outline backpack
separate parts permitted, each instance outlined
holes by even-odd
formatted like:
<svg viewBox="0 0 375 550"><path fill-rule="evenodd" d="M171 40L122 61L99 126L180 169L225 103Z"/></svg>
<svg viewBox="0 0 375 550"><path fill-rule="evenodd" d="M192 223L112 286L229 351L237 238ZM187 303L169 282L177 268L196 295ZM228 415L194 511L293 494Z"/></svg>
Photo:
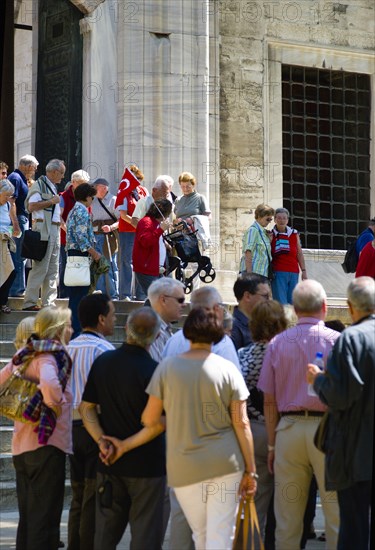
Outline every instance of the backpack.
<svg viewBox="0 0 375 550"><path fill-rule="evenodd" d="M357 267L358 261L358 256L356 251L356 247L357 239L354 239L356 240L350 242L347 251L345 255L344 262L341 264L343 269L345 273L355 273Z"/></svg>

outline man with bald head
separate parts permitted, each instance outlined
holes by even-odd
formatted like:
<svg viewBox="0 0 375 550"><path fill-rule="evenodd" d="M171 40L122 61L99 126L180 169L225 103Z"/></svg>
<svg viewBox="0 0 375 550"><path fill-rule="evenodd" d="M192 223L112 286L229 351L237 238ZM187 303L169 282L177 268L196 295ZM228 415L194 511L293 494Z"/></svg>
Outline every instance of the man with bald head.
<svg viewBox="0 0 375 550"><path fill-rule="evenodd" d="M124 439L142 430L141 416L149 398L145 390L158 364L149 355L149 349L159 332L161 324L159 316L148 306L131 312L126 325L126 342L118 349L103 353L92 365L79 410L87 431L97 443L100 451L104 454L108 453L108 443L103 438L104 434ZM163 506L166 480L165 475L165 441L163 433L148 443L125 454L110 466L99 464L97 475L96 517L94 549L115 550L121 539L128 523L130 523L132 539L131 548L160 550L163 537ZM100 421L97 414L98 404L101 410Z"/></svg>
<svg viewBox="0 0 375 550"><path fill-rule="evenodd" d="M339 516L336 493L326 492L324 480L324 455L314 445L313 440L318 424L326 409L317 396L309 396L306 378L307 364L313 362L317 352L322 352L325 365L330 351L340 334L326 327L324 321L327 311L327 296L321 284L313 280L305 280L298 284L293 291L293 305L298 318L297 325L275 336L268 345L257 387L264 392L264 411L268 440L268 465L270 472L275 474L275 484L276 550L295 550L300 547L300 542L303 530L303 519L313 473L318 484L325 521L327 548L336 549L339 524Z"/></svg>

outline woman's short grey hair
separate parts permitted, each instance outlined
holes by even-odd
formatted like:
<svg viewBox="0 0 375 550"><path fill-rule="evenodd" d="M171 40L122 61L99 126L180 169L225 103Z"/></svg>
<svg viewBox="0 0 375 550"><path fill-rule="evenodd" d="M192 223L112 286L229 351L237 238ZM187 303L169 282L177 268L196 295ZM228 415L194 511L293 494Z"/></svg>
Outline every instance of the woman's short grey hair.
<svg viewBox="0 0 375 550"><path fill-rule="evenodd" d="M289 219L290 215L289 211L285 208L277 208L275 211L275 217L278 214L286 214Z"/></svg>
<svg viewBox="0 0 375 550"><path fill-rule="evenodd" d="M317 281L310 279L305 281L300 282L295 288L292 295L293 305L297 313L319 313L327 299L326 293L322 285Z"/></svg>
<svg viewBox="0 0 375 550"><path fill-rule="evenodd" d="M168 295L176 289L180 289L184 290L184 286L182 282L176 279L173 279L169 277L163 277L153 282L148 289L147 295L150 302L152 306L153 306L161 295Z"/></svg>
<svg viewBox="0 0 375 550"><path fill-rule="evenodd" d="M46 172L51 172L55 170L61 171L60 170L66 167L63 161L58 159L53 159L49 161L46 166Z"/></svg>
<svg viewBox="0 0 375 550"><path fill-rule="evenodd" d="M371 313L375 311L375 282L373 278L365 276L354 279L349 285L347 291L347 296L348 300L353 307L358 310Z"/></svg>
<svg viewBox="0 0 375 550"><path fill-rule="evenodd" d="M145 348L154 342L160 330L161 324L161 319L157 313L150 307L143 307L132 312L127 319L126 328L126 339L127 343L140 346Z"/></svg>
<svg viewBox="0 0 375 550"><path fill-rule="evenodd" d="M160 188L164 183L169 189L173 186L174 182L173 178L171 176L167 175L159 175L156 179L154 183L153 187L158 188Z"/></svg>
<svg viewBox="0 0 375 550"><path fill-rule="evenodd" d="M215 288L210 286L206 286L198 289L194 291L191 296L191 307L194 308L200 307L212 309L216 304L223 302L219 293Z"/></svg>
<svg viewBox="0 0 375 550"><path fill-rule="evenodd" d="M13 194L15 190L14 186L13 185L7 178L0 180L0 193L6 193L10 192Z"/></svg>
<svg viewBox="0 0 375 550"><path fill-rule="evenodd" d="M82 180L86 183L88 183L90 181L90 177L88 173L85 171L81 169L76 171L71 174L71 181L78 180Z"/></svg>
<svg viewBox="0 0 375 550"><path fill-rule="evenodd" d="M26 166L35 165L37 168L39 164L39 163L36 158L32 155L27 154L27 155L22 156L19 161L19 165Z"/></svg>

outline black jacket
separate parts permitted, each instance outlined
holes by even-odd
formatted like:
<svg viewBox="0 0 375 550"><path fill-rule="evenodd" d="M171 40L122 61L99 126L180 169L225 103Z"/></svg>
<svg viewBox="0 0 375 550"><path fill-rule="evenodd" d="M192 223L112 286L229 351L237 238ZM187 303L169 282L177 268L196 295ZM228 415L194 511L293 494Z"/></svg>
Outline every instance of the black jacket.
<svg viewBox="0 0 375 550"><path fill-rule="evenodd" d="M373 467L374 404L375 380L375 315L370 315L344 331L336 343L328 360L326 374L318 375L314 384L314 388L322 402L328 405L330 412L328 430L328 439L326 443L326 466L325 470L327 490L343 490L358 482L371 480Z"/></svg>

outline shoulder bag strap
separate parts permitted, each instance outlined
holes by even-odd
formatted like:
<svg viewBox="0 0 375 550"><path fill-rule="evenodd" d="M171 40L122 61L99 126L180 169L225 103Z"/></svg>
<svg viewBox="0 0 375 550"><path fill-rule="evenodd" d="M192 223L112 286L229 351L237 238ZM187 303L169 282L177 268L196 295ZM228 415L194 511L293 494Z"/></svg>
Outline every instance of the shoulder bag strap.
<svg viewBox="0 0 375 550"><path fill-rule="evenodd" d="M259 232L264 244L265 244L266 249L268 258L271 265L272 262L272 259L270 255L265 241L262 232L258 226L258 228Z"/></svg>
<svg viewBox="0 0 375 550"><path fill-rule="evenodd" d="M111 214L104 204L101 199L98 198L98 202L114 222L116 222L118 221L113 214Z"/></svg>

